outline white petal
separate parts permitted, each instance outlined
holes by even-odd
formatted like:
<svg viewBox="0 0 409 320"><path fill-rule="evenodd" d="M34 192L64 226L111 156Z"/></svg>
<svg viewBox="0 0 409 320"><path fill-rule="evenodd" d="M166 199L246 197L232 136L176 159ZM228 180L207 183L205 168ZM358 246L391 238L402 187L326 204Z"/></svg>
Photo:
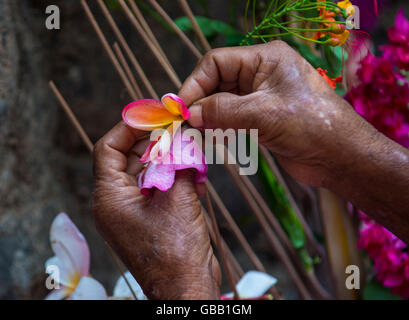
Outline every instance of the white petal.
<svg viewBox="0 0 409 320"><path fill-rule="evenodd" d="M87 276L89 272L90 255L88 246L85 238L65 213L60 213L54 220L51 226L50 235L50 239L53 250L60 261L60 267L62 268L70 274L78 273L84 276Z"/></svg>
<svg viewBox="0 0 409 320"><path fill-rule="evenodd" d="M51 278L56 282L63 285L68 286L70 285L69 280L70 274L66 267L62 264L60 260L57 256L50 257L52 258L47 259L46 264L45 262L46 273L50 274Z"/></svg>
<svg viewBox="0 0 409 320"><path fill-rule="evenodd" d="M105 288L96 280L92 278L88 277L82 277L71 297L72 300L106 300L107 296Z"/></svg>
<svg viewBox="0 0 409 320"><path fill-rule="evenodd" d="M269 275L269 274L257 271L249 271L242 277L236 286L236 289L239 296L243 298L255 298L259 297L263 295L267 292L269 288L276 284L277 279ZM232 297L234 293L229 293L224 296Z"/></svg>
<svg viewBox="0 0 409 320"><path fill-rule="evenodd" d="M61 289L55 289L50 292L45 298L45 300L60 300L64 299L67 296L66 291L67 293L66 288L62 287L59 288Z"/></svg>
<svg viewBox="0 0 409 320"><path fill-rule="evenodd" d="M113 296L118 298L127 299L134 299L132 294L130 290L123 277L121 275L118 279L114 288ZM144 294L141 287L128 270L125 274L124 274L135 294L138 300L147 300L147 298Z"/></svg>

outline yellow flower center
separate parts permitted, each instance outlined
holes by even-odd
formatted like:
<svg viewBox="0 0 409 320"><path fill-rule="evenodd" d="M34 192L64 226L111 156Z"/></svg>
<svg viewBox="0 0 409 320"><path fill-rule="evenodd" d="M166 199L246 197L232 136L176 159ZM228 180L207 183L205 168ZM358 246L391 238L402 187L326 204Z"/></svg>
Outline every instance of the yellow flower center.
<svg viewBox="0 0 409 320"><path fill-rule="evenodd" d="M76 271L71 274L70 275L68 279L68 284L66 285L66 289L65 289L67 296L71 295L75 290L82 276L81 275L79 272Z"/></svg>

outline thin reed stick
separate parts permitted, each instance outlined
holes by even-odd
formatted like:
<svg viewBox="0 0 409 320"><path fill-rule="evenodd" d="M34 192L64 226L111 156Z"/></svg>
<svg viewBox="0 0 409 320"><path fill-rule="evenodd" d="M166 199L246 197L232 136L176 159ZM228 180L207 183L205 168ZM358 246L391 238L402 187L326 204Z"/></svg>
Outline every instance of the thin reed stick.
<svg viewBox="0 0 409 320"><path fill-rule="evenodd" d="M276 217L260 194L247 176L242 176L241 180L244 184L244 187L248 189L255 200L260 207L271 226L273 230L284 245L288 252L289 252L290 256L297 266L302 275L307 279L310 285L313 292L321 299L328 299L331 297L322 286L316 277L315 272L307 272L298 255L294 247L289 240L289 239ZM240 179L238 171L234 170L232 166L228 169L228 173L235 176L234 180L237 180L239 184Z"/></svg>
<svg viewBox="0 0 409 320"><path fill-rule="evenodd" d="M230 167L232 165L225 165L228 171L236 185L244 197L251 210L257 219L267 238L269 243L278 259L283 263L290 275L301 297L301 298L309 300L311 297L307 289L301 279L297 271L291 261L285 250L279 240L276 236L272 231L269 224L254 198L252 196L248 191L247 188L241 179L235 174L234 175L235 170Z"/></svg>
<svg viewBox="0 0 409 320"><path fill-rule="evenodd" d="M136 295L133 289L125 275L125 274L121 267L119 262L114 252L107 242L104 241L105 246L107 249L116 266L131 292L131 293L133 296L134 300L138 300Z"/></svg>
<svg viewBox="0 0 409 320"><path fill-rule="evenodd" d="M238 283L244 274L244 272L242 268L237 260L231 250L227 245L227 244L223 238L222 239L221 244L224 251L227 259L231 267L232 272L232 276L234 283ZM212 240L215 246L216 241L215 234Z"/></svg>
<svg viewBox="0 0 409 320"><path fill-rule="evenodd" d="M209 43L203 33L198 23L195 18L193 13L187 1L185 0L178 0L180 5L191 23L195 32L199 39L205 51L210 51L211 47Z"/></svg>
<svg viewBox="0 0 409 320"><path fill-rule="evenodd" d="M200 59L202 55L200 52L191 41L184 33L174 22L166 12L158 3L156 0L149 0L149 1L154 8L178 35L185 44L192 52L198 59Z"/></svg>
<svg viewBox="0 0 409 320"><path fill-rule="evenodd" d="M233 266L232 270L232 274L234 279L234 282L237 283L241 278L244 274L244 272L240 265L228 246L227 245L227 244L222 237L222 244L224 251L225 249L226 256L229 261L229 263ZM214 232L212 223L208 213L207 212L203 206L202 207L202 211L205 218L209 233L213 245L217 250L216 241L216 237Z"/></svg>
<svg viewBox="0 0 409 320"><path fill-rule="evenodd" d="M49 85L60 104L63 109L75 127L77 131L82 139L85 145L92 154L94 145L93 144L81 125L73 113L71 109L66 101L63 97L59 90L57 88L53 81L49 81Z"/></svg>
<svg viewBox="0 0 409 320"><path fill-rule="evenodd" d="M256 270L262 272L266 272L266 271L262 263L247 241L240 229L236 223L228 210L225 206L222 200L213 186L210 181L206 181L206 185L209 192L219 210L222 214L228 223L233 233L254 266ZM275 299L282 299L282 298L276 289L273 286L270 291Z"/></svg>
<svg viewBox="0 0 409 320"><path fill-rule="evenodd" d="M210 193L206 192L205 196L207 208L211 219L212 224L216 239L216 243L222 264L225 271L226 277L230 287L234 294L234 299L238 299L239 297L236 288L235 283L232 277L232 273L230 264L227 263L225 252L223 249L221 242L221 236L218 227L214 211L209 194Z"/></svg>
<svg viewBox="0 0 409 320"><path fill-rule="evenodd" d="M134 14L144 29L146 33L151 39L154 44L158 49L164 58L171 67L171 64L167 57L158 41L144 17L142 13L139 9L135 1L136 0L128 0L128 2Z"/></svg>
<svg viewBox="0 0 409 320"><path fill-rule="evenodd" d="M133 100L137 100L137 95L133 88L120 64L111 48L108 43L104 35L95 18L85 0L81 0L81 3L89 19L105 49L115 68L120 76Z"/></svg>
<svg viewBox="0 0 409 320"><path fill-rule="evenodd" d="M140 88L136 81L135 77L134 77L130 68L119 46L117 42L116 41L113 45L114 50L128 77L134 89L137 94L137 99L141 99L143 97L143 93L142 93Z"/></svg>
<svg viewBox="0 0 409 320"><path fill-rule="evenodd" d="M207 180L206 183L207 188L216 205L228 223L231 230L247 255L257 271L264 272L266 271L262 263L257 256L244 236L240 229L227 209L213 186L210 181Z"/></svg>
<svg viewBox="0 0 409 320"><path fill-rule="evenodd" d="M91 155L93 152L94 146L89 137L83 129L81 125L64 98L61 93L55 85L53 81L49 81L49 85L55 95L61 106L64 110L73 124L75 128L81 137L84 143L87 147ZM137 300L136 294L125 276L125 275L115 254L112 249L107 242L104 241L104 244L109 254L113 260L116 267L120 273L122 278L123 278L131 292L135 300Z"/></svg>
<svg viewBox="0 0 409 320"><path fill-rule="evenodd" d="M162 66L165 70L169 77L177 88L181 87L181 83L178 77L175 77L176 72L171 65L170 66L163 57L161 53L153 43L151 39L150 39L141 25L124 1L125 0L119 0L119 2L126 15L150 49L155 56L158 61Z"/></svg>
<svg viewBox="0 0 409 320"><path fill-rule="evenodd" d="M148 92L153 99L158 99L158 96L146 75L128 44L121 32L105 4L102 0L97 0L100 7L104 15L110 26L131 62L133 66L145 87Z"/></svg>
<svg viewBox="0 0 409 320"><path fill-rule="evenodd" d="M273 172L281 186L282 186L289 201L291 206L294 210L303 227L308 241L311 245L316 254L320 255L321 257L325 255L324 251L315 238L311 229L305 220L305 219L289 188L269 151L264 147L260 145L260 150L268 165L271 171Z"/></svg>

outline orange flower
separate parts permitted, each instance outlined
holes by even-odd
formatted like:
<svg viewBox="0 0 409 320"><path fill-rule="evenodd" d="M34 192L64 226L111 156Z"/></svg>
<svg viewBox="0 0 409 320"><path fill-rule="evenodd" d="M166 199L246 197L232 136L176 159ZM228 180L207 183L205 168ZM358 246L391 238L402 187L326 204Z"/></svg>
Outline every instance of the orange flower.
<svg viewBox="0 0 409 320"><path fill-rule="evenodd" d="M328 35L329 39L328 38L327 43L331 46L342 46L347 40L350 34L348 30L346 30L345 25L340 23L336 23L335 16L337 15L334 10L329 10L325 8L319 8L320 17L324 22L319 24L319 28L327 28L329 31L320 31L316 32L313 38L314 40L318 40ZM347 12L348 16L354 13L354 8L349 0L345 0L338 3L339 7L344 8ZM318 0L317 3L325 2L323 0Z"/></svg>
<svg viewBox="0 0 409 320"><path fill-rule="evenodd" d="M342 46L348 39L350 34L348 30L345 30L343 33L339 34L329 33L329 34L331 37L328 42L329 45L334 46Z"/></svg>
<svg viewBox="0 0 409 320"><path fill-rule="evenodd" d="M331 78L327 75L328 71L321 68L318 68L316 69L319 73L326 81L330 86L331 88L335 90L336 88L336 83L341 83L342 81L342 76L340 76L336 78Z"/></svg>
<svg viewBox="0 0 409 320"><path fill-rule="evenodd" d="M345 9L348 17L355 13L355 9L351 2L349 0L345 0L337 3L337 6L341 8Z"/></svg>

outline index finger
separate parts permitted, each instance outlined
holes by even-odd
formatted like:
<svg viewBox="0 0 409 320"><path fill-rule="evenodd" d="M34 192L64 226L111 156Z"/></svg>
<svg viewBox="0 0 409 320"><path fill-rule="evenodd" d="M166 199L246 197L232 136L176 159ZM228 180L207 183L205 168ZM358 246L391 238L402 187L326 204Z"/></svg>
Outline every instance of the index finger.
<svg viewBox="0 0 409 320"><path fill-rule="evenodd" d="M97 142L94 149L94 172L96 176L105 175L114 172L125 172L127 168L127 154L139 139L148 134L147 132L131 128L121 121Z"/></svg>
<svg viewBox="0 0 409 320"><path fill-rule="evenodd" d="M258 45L249 47L235 47L214 49L208 52L200 61L190 76L184 82L178 94L188 107L194 102L214 93L219 86L223 84L231 90L236 89L237 92L242 92L250 93L252 90L252 80L257 70L258 61L257 54L263 47Z"/></svg>

